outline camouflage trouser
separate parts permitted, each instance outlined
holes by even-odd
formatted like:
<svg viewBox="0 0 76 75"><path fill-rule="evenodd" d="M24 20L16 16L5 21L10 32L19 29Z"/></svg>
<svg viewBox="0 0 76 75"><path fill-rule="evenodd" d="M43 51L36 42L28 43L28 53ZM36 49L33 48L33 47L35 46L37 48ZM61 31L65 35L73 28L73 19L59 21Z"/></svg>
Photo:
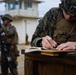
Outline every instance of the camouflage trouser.
<svg viewBox="0 0 76 75"><path fill-rule="evenodd" d="M2 75L8 75L9 74L8 67L10 69L10 73L13 75L18 75L17 68L17 63L16 59L13 60L8 62L7 58L2 57L4 58L0 57L2 58L1 63L1 69Z"/></svg>

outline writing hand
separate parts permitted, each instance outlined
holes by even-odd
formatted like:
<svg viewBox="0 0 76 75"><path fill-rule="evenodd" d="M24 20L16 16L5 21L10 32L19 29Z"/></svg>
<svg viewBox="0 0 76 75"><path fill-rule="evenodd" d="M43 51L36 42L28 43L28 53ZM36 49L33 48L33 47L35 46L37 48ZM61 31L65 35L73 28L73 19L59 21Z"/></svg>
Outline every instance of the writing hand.
<svg viewBox="0 0 76 75"><path fill-rule="evenodd" d="M45 38L44 36L41 43L42 45L42 47L49 48L51 48L56 47L57 43L49 36L45 36Z"/></svg>

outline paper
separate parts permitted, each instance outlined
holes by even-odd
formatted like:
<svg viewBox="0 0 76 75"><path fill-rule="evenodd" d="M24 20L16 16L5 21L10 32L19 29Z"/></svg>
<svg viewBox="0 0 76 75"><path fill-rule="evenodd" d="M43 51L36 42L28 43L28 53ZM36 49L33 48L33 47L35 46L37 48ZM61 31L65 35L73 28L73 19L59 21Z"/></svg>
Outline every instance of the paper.
<svg viewBox="0 0 76 75"><path fill-rule="evenodd" d="M42 52L45 53L55 53L68 52L75 52L75 50L58 50L54 48L53 49L49 49L40 47L31 47L26 49L25 48L25 53L33 52L40 51L42 54Z"/></svg>
<svg viewBox="0 0 76 75"><path fill-rule="evenodd" d="M41 51L41 48L39 47L32 47L25 49L25 53L33 52L40 51Z"/></svg>

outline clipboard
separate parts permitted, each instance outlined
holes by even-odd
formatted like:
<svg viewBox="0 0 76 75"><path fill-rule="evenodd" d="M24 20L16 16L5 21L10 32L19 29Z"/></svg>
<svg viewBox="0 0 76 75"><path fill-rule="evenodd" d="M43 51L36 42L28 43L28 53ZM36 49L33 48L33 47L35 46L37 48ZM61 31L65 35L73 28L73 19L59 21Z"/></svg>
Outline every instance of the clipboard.
<svg viewBox="0 0 76 75"><path fill-rule="evenodd" d="M76 52L75 50L61 50L51 49L49 50L42 50L41 53L42 55L53 56L59 56L59 53L65 53Z"/></svg>
<svg viewBox="0 0 76 75"><path fill-rule="evenodd" d="M64 53L75 52L75 50L58 50L54 48L52 49L44 49L40 47L31 47L26 49L25 48L25 53L35 52L39 52L43 55L52 56L59 56L59 53Z"/></svg>

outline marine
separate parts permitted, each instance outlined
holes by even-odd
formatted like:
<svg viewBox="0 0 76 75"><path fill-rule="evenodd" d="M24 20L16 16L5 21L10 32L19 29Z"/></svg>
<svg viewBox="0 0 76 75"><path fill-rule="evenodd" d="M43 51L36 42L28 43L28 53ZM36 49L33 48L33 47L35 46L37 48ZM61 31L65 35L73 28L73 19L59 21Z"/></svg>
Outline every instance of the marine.
<svg viewBox="0 0 76 75"><path fill-rule="evenodd" d="M59 7L55 8L51 8L44 16L40 21L32 37L31 46L36 46L48 48L54 48L54 47L59 50L65 50L72 49L76 49L76 28L75 30L76 26L76 0L61 0L61 4L60 2Z"/></svg>
<svg viewBox="0 0 76 75"><path fill-rule="evenodd" d="M19 52L17 48L18 40L18 34L16 30L15 26L14 26L10 23L13 21L13 17L11 15L7 14L6 14L1 17L1 18L3 22L3 24L0 28L0 40L1 54L1 69L2 75L8 75L9 74L8 67L12 75L18 75L17 66L18 65L17 60L18 55L19 57Z"/></svg>

